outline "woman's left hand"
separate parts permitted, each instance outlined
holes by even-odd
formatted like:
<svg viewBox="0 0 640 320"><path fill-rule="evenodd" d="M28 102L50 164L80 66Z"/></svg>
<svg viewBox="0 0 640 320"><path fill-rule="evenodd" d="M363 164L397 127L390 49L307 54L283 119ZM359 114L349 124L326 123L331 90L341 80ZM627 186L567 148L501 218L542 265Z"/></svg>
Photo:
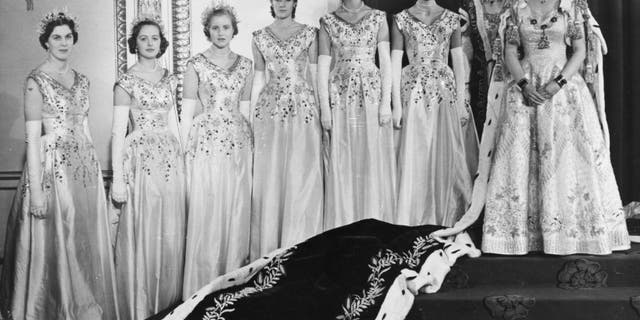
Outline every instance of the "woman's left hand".
<svg viewBox="0 0 640 320"><path fill-rule="evenodd" d="M552 80L547 83L542 89L540 93L541 94L547 99L551 99L556 93L560 91L561 87L559 86L555 80Z"/></svg>

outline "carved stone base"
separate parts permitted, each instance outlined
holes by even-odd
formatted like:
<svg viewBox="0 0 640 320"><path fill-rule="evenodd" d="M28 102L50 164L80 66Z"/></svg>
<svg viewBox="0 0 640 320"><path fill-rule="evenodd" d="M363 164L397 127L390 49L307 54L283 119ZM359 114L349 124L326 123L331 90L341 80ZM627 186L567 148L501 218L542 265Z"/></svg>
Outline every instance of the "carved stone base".
<svg viewBox="0 0 640 320"><path fill-rule="evenodd" d="M528 297L517 295L506 295L502 296L493 296L484 298L484 303L492 318L498 320L524 320L528 318L529 310L535 305L536 301L535 297Z"/></svg>
<svg viewBox="0 0 640 320"><path fill-rule="evenodd" d="M587 260L588 259L579 259L565 263L563 269L558 273L557 280L557 286L560 288L569 290L594 288L607 287L607 279L608 275L606 271L604 271L599 263Z"/></svg>

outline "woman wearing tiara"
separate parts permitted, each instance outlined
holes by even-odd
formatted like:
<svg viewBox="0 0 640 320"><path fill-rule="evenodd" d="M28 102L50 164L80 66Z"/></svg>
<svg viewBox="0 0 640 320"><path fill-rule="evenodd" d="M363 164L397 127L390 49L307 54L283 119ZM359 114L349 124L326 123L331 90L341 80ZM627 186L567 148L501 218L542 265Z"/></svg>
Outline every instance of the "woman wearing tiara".
<svg viewBox="0 0 640 320"><path fill-rule="evenodd" d="M464 102L464 55L461 48L460 24L458 14L438 6L434 0L418 0L415 5L395 15L392 31L393 45L392 59L394 75L393 96L395 120L402 119L398 153L398 202L397 223L412 225L429 224L451 226L465 212L471 199L472 179L466 160L466 150L462 126L468 124L469 113ZM401 63L404 46L406 48L410 64L402 70ZM449 51L452 57L453 71L448 65Z"/></svg>
<svg viewBox="0 0 640 320"><path fill-rule="evenodd" d="M252 61L233 52L228 45L238 32L238 20L233 8L227 5L218 4L202 12L202 23L205 35L212 44L209 49L195 56L188 62L184 85L184 95L181 125L186 138L186 158L190 191L189 200L189 215L183 296L185 300L195 291L217 277L244 265L249 257L251 201L252 154L253 148L251 131L248 119L252 71ZM202 105L202 111L194 117L197 101Z"/></svg>
<svg viewBox="0 0 640 320"><path fill-rule="evenodd" d="M278 248L292 245L318 233L322 230L323 209L323 186L321 144L321 128L315 90L317 63L317 29L294 21L298 0L271 0L271 13L275 20L272 24L253 33L253 49L255 74L252 92L252 115L255 145L251 251L252 258L257 258ZM265 84L265 69L268 74L269 82Z"/></svg>
<svg viewBox="0 0 640 320"><path fill-rule="evenodd" d="M506 12L498 34L503 36L504 50L498 55L490 89L488 116L482 141L479 176L475 183L472 205L465 215L453 228L436 232L433 236L447 236L468 227L479 215L485 203L482 250L489 253L513 255L522 255L532 251L542 251L548 254L562 255L577 254L609 254L613 251L629 249L630 244L620 197L610 159L608 135L602 88L601 34L588 8L586 0L514 0ZM504 65L504 77L497 78L497 70Z"/></svg>
<svg viewBox="0 0 640 320"><path fill-rule="evenodd" d="M112 150L113 183L111 190L112 201L122 203L116 238L115 254L119 309L121 319L145 319L180 300L182 296L182 286L186 224L186 191L184 163L179 139L177 114L173 97L177 79L165 69L158 66L157 59L167 50L168 44L163 32L161 21L156 17L145 17L134 20L128 44L130 53L137 54L138 62L119 78L114 87L114 104ZM127 123L131 123L132 130L125 138Z"/></svg>
<svg viewBox="0 0 640 320"><path fill-rule="evenodd" d="M118 319L115 297L115 281L105 192L100 166L88 127L89 97L89 82L87 77L70 68L70 56L78 39L77 20L65 12L53 11L42 20L39 31L39 42L47 52L47 59L28 75L24 95L27 153L26 165L8 220L5 256L0 284L0 315L8 319Z"/></svg>
<svg viewBox="0 0 640 320"><path fill-rule="evenodd" d="M325 226L330 228L347 224L366 218L374 218L389 222L395 221L394 213L396 204L396 174L393 129L391 125L391 75L389 33L385 13L366 6L362 0L344 0L338 10L321 18L320 23L319 91L323 127L330 131L330 144L328 148ZM380 70L375 63L376 48L380 63ZM329 72L332 58L336 58L333 71Z"/></svg>

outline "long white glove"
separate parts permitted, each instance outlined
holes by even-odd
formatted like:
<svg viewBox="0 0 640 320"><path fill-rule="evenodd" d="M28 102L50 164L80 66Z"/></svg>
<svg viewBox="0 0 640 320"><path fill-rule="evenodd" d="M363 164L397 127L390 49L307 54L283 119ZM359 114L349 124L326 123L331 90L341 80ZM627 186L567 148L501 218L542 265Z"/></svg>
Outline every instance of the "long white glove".
<svg viewBox="0 0 640 320"><path fill-rule="evenodd" d="M26 135L25 139L27 146L27 174L30 196L29 210L32 215L37 218L45 218L46 210L46 196L42 184L42 180L43 170L41 160L41 144L42 122L41 120L30 120L25 122L26 128Z"/></svg>
<svg viewBox="0 0 640 320"><path fill-rule="evenodd" d="M401 128L402 114L401 82L402 66L402 59L404 52L403 50L396 50L391 51L392 77L392 106L393 104L392 114L394 127L398 129Z"/></svg>
<svg viewBox="0 0 640 320"><path fill-rule="evenodd" d="M330 68L332 57L328 55L320 55L318 58L318 67L317 80L318 92L321 114L321 121L322 125L325 130L331 130L332 126L332 120L329 93L329 78Z"/></svg>
<svg viewBox="0 0 640 320"><path fill-rule="evenodd" d="M89 142L93 144L93 139L90 130L89 126L88 115L84 117L83 124L83 131Z"/></svg>
<svg viewBox="0 0 640 320"><path fill-rule="evenodd" d="M188 148L188 141L191 128L193 121L194 116L196 109L197 100L185 98L182 102L180 129L182 140L182 145L186 148Z"/></svg>
<svg viewBox="0 0 640 320"><path fill-rule="evenodd" d="M168 127L171 133L175 136L178 141L180 145L180 150L184 150L183 140L182 136L185 133L181 132L178 118L177 109L175 105L174 104L168 114Z"/></svg>
<svg viewBox="0 0 640 320"><path fill-rule="evenodd" d="M465 126L470 119L470 115L466 106L466 98L465 100L466 92L466 85L465 66L465 56L462 47L456 47L450 50L452 58L453 68L455 76L456 87L457 95L457 107L459 118L460 118L461 126Z"/></svg>
<svg viewBox="0 0 640 320"><path fill-rule="evenodd" d="M256 108L259 98L261 92L266 84L266 76L264 70L255 70L254 74L251 92L250 117L251 123L253 123L254 112Z"/></svg>
<svg viewBox="0 0 640 320"><path fill-rule="evenodd" d="M124 174L124 157L125 139L127 128L130 107L125 105L114 106L112 128L112 140L111 145L112 161L113 179L111 187L111 196L112 200L122 203L127 201L127 187Z"/></svg>
<svg viewBox="0 0 640 320"><path fill-rule="evenodd" d="M390 52L390 45L388 41L382 41L378 43L378 51L382 81L382 93L381 102L379 108L379 122L381 126L386 125L391 122L392 113L391 110L391 101L392 79L392 72Z"/></svg>
<svg viewBox="0 0 640 320"><path fill-rule="evenodd" d="M244 101L240 101L239 104L239 110L241 113L250 124L251 121L250 116L251 102L246 100Z"/></svg>

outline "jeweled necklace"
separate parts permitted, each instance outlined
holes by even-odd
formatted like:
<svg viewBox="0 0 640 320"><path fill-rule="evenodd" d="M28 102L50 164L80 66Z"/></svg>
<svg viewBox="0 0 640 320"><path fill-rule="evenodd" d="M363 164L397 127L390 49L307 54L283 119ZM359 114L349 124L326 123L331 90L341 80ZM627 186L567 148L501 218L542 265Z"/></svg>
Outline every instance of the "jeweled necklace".
<svg viewBox="0 0 640 320"><path fill-rule="evenodd" d="M364 1L361 1L361 3L359 7L357 8L351 9L345 6L344 1L343 1L341 5L342 8L346 11L350 13L357 13L363 8L365 4Z"/></svg>
<svg viewBox="0 0 640 320"><path fill-rule="evenodd" d="M546 36L546 30L552 26L558 19L557 13L554 13L554 14L549 21L550 22L540 25L540 29L542 30L542 34L539 40L537 45L538 49L542 49L541 50L550 48L550 42L548 36L547 34ZM537 19L533 18L530 18L530 24L534 26L535 27L538 23Z"/></svg>

